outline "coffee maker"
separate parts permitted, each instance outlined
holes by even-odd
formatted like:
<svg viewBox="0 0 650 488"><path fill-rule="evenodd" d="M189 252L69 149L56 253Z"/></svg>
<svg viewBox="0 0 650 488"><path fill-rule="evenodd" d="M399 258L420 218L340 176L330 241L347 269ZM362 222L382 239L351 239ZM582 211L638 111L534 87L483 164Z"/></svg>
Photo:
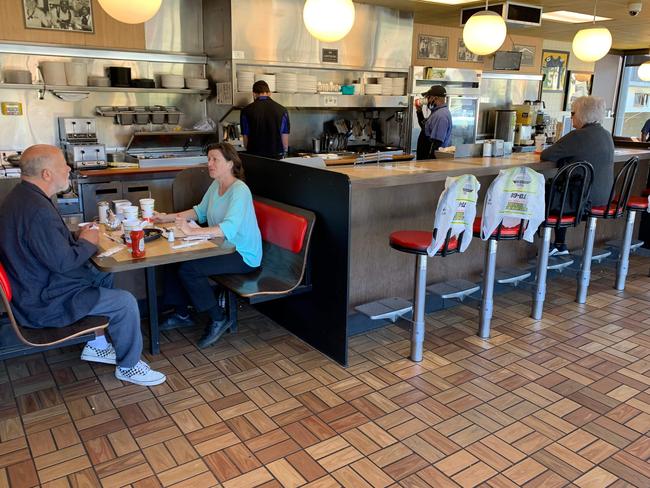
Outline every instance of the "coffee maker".
<svg viewBox="0 0 650 488"><path fill-rule="evenodd" d="M526 100L524 104L516 106L516 118L515 137L514 141L515 145L531 145L533 142L534 134L533 130L534 120L534 114L532 102L530 100Z"/></svg>

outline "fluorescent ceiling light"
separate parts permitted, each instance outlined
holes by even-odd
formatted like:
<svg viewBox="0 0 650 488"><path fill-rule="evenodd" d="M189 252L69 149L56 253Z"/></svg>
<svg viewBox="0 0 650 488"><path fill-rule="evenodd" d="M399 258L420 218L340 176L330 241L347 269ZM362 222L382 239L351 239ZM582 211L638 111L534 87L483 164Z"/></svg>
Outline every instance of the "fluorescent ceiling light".
<svg viewBox="0 0 650 488"><path fill-rule="evenodd" d="M450 5L460 5L470 3L475 3L478 1L476 0L415 0L424 3L432 3Z"/></svg>
<svg viewBox="0 0 650 488"><path fill-rule="evenodd" d="M594 16L590 14L585 14L571 11L559 10L561 11L545 12L541 16L545 20L568 23L585 23L594 21ZM595 20L600 21L613 20L610 18L595 16Z"/></svg>

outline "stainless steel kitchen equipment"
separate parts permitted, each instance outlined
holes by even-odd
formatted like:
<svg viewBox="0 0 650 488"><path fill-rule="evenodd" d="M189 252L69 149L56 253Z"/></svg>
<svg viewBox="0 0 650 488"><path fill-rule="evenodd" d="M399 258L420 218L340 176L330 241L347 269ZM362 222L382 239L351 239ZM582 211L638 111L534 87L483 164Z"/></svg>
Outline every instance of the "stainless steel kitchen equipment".
<svg viewBox="0 0 650 488"><path fill-rule="evenodd" d="M107 162L105 146L98 142L96 130L96 122L94 118L58 118L59 134L59 141L61 146L65 153L68 164L74 169L94 169L107 167Z"/></svg>
<svg viewBox="0 0 650 488"><path fill-rule="evenodd" d="M409 108L412 114L410 132L410 149L415 154L417 147L417 140L420 130L413 104L414 100L434 85L440 85L445 87L447 92L447 103L452 116L453 125L451 138L453 147L463 144L473 144L476 140L477 125L479 109L479 82L481 75L481 71L477 70L446 68L439 69L416 66L412 68L411 77L412 82L410 93L411 94ZM429 115L428 107L424 107L425 116Z"/></svg>
<svg viewBox="0 0 650 488"><path fill-rule="evenodd" d="M516 123L516 117L517 113L516 110L495 110L495 120L494 139L500 139L506 142L514 142L515 129Z"/></svg>
<svg viewBox="0 0 650 488"><path fill-rule="evenodd" d="M167 166L187 166L207 163L207 157L204 152L206 146L218 140L216 133L211 131L161 131L157 132L135 132L131 137L126 150L126 162L138 163L141 168Z"/></svg>

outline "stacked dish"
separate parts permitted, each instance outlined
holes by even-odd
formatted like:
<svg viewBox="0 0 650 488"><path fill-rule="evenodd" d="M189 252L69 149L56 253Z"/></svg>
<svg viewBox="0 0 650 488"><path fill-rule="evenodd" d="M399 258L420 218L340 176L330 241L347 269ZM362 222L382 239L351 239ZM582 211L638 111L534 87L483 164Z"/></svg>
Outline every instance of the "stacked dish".
<svg viewBox="0 0 650 488"><path fill-rule="evenodd" d="M185 86L189 89L194 89L203 90L208 89L209 83L207 79L199 78L185 78Z"/></svg>
<svg viewBox="0 0 650 488"><path fill-rule="evenodd" d="M88 76L88 85L90 86L105 87L109 87L110 85L110 78L103 76Z"/></svg>
<svg viewBox="0 0 650 488"><path fill-rule="evenodd" d="M378 78L377 81L378 83L381 87L381 95L391 95L393 91L393 82L391 78Z"/></svg>
<svg viewBox="0 0 650 488"><path fill-rule="evenodd" d="M237 92L252 92L252 87L254 83L254 73L250 71L237 71Z"/></svg>
<svg viewBox="0 0 650 488"><path fill-rule="evenodd" d="M392 82L392 96L401 96L405 95L406 91L406 78L400 77L395 78L391 78Z"/></svg>
<svg viewBox="0 0 650 488"><path fill-rule="evenodd" d="M367 83L365 84L364 85L364 91L366 95L381 95L382 93L382 85L379 84Z"/></svg>
<svg viewBox="0 0 650 488"><path fill-rule="evenodd" d="M297 93L297 75L294 73L276 73L276 87L278 92L285 93Z"/></svg>
<svg viewBox="0 0 650 488"><path fill-rule="evenodd" d="M317 93L317 77L313 75L301 74L297 74L297 93Z"/></svg>
<svg viewBox="0 0 650 488"><path fill-rule="evenodd" d="M16 84L32 84L32 78L30 70L10 69L4 69L4 79L5 83Z"/></svg>
<svg viewBox="0 0 650 488"><path fill-rule="evenodd" d="M161 84L162 88L175 89L185 88L185 81L183 75L167 74L162 74L161 77Z"/></svg>
<svg viewBox="0 0 650 488"><path fill-rule="evenodd" d="M263 73L265 74L255 74L254 78L255 82L260 81L265 81L269 87L270 92L276 92L276 76L277 75L273 74Z"/></svg>

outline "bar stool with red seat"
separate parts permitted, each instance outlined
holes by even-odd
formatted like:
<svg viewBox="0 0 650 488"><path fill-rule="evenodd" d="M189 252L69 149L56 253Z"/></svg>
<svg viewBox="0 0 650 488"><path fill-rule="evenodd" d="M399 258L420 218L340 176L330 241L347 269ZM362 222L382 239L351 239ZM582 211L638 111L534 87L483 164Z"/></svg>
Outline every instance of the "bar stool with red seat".
<svg viewBox="0 0 650 488"><path fill-rule="evenodd" d="M546 202L545 219L541 225L543 229L537 256L536 287L533 297L531 317L539 321L542 317L546 291L546 280L548 268L551 233L552 229L558 230L577 226L581 221L590 195L594 171L590 163L582 161L566 165L560 168L550 183L550 191ZM575 200L567 205L567 198L572 198ZM559 201L559 208L554 204Z"/></svg>
<svg viewBox="0 0 650 488"><path fill-rule="evenodd" d="M500 241L525 239L532 242L534 234L544 217L544 179L542 175L526 167L517 167L506 170L502 170L497 178L491 184L485 199L482 218L475 219L473 229L474 235L487 241L483 278L482 296L478 332L479 337L486 339L490 337L490 325L493 312L493 298L496 267L497 248ZM498 215L501 221L491 232L489 226L495 222L485 223L486 218L494 219ZM493 193L502 192L501 198L496 198ZM502 180L508 184L504 186L499 180L503 177L509 177ZM507 226L503 223L519 222L511 226ZM524 182L525 177L532 181ZM537 213L541 209L541 218ZM494 212L493 217L489 215Z"/></svg>
<svg viewBox="0 0 650 488"><path fill-rule="evenodd" d="M592 207L588 213L588 218L585 233L580 270L578 276L576 303L584 304L587 297L591 271L591 261L595 237L597 219L617 219L621 217L627 206L631 190L638 168L638 157L631 157L624 165L618 173L613 183L607 205ZM629 242L626 247L629 249Z"/></svg>
<svg viewBox="0 0 650 488"><path fill-rule="evenodd" d="M623 291L625 287L625 283L629 268L629 257L632 245L632 240L633 236L636 213L640 211L644 212L648 210L648 197L629 197L626 208L627 212L626 226L621 244L617 266L615 289Z"/></svg>
<svg viewBox="0 0 650 488"><path fill-rule="evenodd" d="M448 178L445 189L440 199L436 213L436 220L433 231L407 230L397 231L390 234L389 245L396 250L416 255L413 308L413 319L411 347L411 360L417 362L422 360L425 329L424 313L426 298L427 257L432 256L445 256L464 251L471 240L471 234L465 237L465 231L451 233L455 227L451 225L451 219L447 219L445 227L439 228L439 218L442 205L446 202L445 195L448 195L455 208L446 208L444 213L454 218L457 224L461 221L461 225L467 228L476 214L476 201L480 185L473 175L464 175L454 179ZM470 182L468 186L462 185L457 194L455 187L449 187L450 180L460 182ZM445 236L442 243L438 242L437 235L442 228ZM465 218L470 219L463 224ZM460 198L456 195L465 195ZM437 245L441 246L436 250Z"/></svg>

